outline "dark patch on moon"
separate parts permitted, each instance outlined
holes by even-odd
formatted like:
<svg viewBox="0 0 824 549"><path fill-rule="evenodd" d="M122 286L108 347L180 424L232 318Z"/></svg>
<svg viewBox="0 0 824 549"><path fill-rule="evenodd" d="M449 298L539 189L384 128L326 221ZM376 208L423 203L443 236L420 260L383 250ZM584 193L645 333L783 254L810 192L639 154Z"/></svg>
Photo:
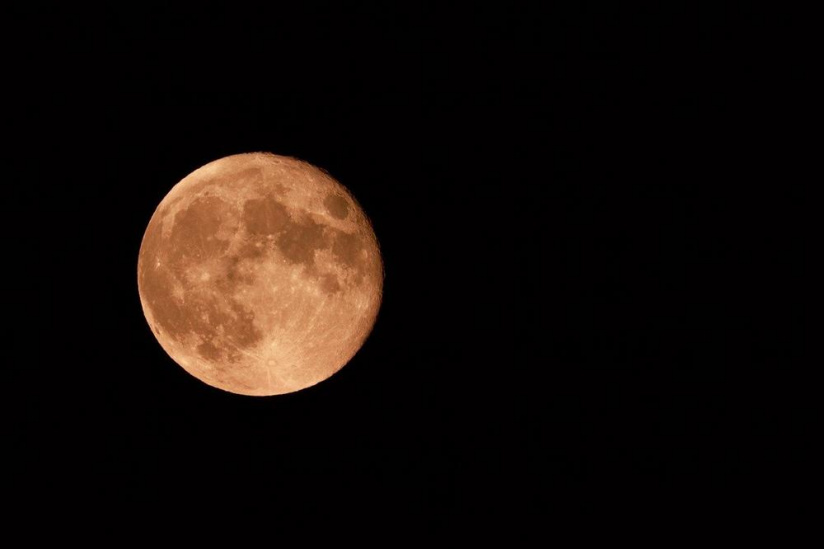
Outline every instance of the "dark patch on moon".
<svg viewBox="0 0 824 549"><path fill-rule="evenodd" d="M187 336L192 334L200 337L204 343L197 350L205 358L215 358L204 355L210 350L206 343L218 349L225 348L227 344L243 349L251 347L262 339L262 335L254 324L254 314L230 297L215 294L207 290L188 289L185 293L183 302L179 302L170 291L171 273L160 273L152 279L156 284L148 286L154 291L149 302L155 319L174 340L181 342ZM218 326L222 326L222 330L218 331Z"/></svg>
<svg viewBox="0 0 824 549"><path fill-rule="evenodd" d="M330 281L315 270L315 251L330 249L334 256L344 267L355 271L354 281L358 284L362 281L366 270L364 251L365 243L360 235L348 233L320 223L309 217L295 218L295 213L272 196L247 200L243 207L243 220L248 240L240 250L237 257L231 258L228 277L233 280L236 275L233 265L247 257L257 257L271 249L272 243L288 262L305 266L308 274L319 280L322 290L329 293L340 291L339 280ZM349 209L345 197L333 193L328 195L323 203L334 217L341 219L348 215Z"/></svg>
<svg viewBox="0 0 824 549"><path fill-rule="evenodd" d="M364 248L357 235L343 232L338 232L332 250L333 254L341 261L349 267L355 267L360 258L360 251Z"/></svg>
<svg viewBox="0 0 824 549"><path fill-rule="evenodd" d="M208 360L212 361L216 361L220 359L221 353L219 349L210 341L206 341L198 345L196 349L199 355Z"/></svg>
<svg viewBox="0 0 824 549"><path fill-rule="evenodd" d="M289 209L269 195L268 197L248 200L243 207L243 219L249 239L251 245L262 250L268 248L270 242L263 237L275 236L275 244L283 256L290 262L294 264L301 264L311 267L314 263L314 251L328 247L330 242L324 231L324 226L307 217L297 221L290 216Z"/></svg>
<svg viewBox="0 0 824 549"><path fill-rule="evenodd" d="M320 285L321 290L328 294L334 294L340 291L341 287L337 277L331 274L325 274L321 276Z"/></svg>
<svg viewBox="0 0 824 549"><path fill-rule="evenodd" d="M283 232L278 236L277 247L286 259L293 264L301 264L311 267L314 263L314 254L316 250L327 248L329 243L328 238L324 232L324 226L309 218L299 221L294 221L288 224Z"/></svg>
<svg viewBox="0 0 824 549"><path fill-rule="evenodd" d="M247 200L243 208L243 218L247 231L251 236L272 235L280 233L290 222L288 211L284 205L270 197L263 197L265 198Z"/></svg>
<svg viewBox="0 0 824 549"><path fill-rule="evenodd" d="M174 217L174 222L170 236L170 241L167 247L172 265L189 264L193 261L200 261L223 254L229 248L229 240L217 238L216 236L222 222L229 213L229 205L219 198L211 196L205 196L193 200L189 207L176 213Z"/></svg>
<svg viewBox="0 0 824 549"><path fill-rule="evenodd" d="M216 295L210 286L192 285L186 281L187 274L205 261L223 257L229 246L229 241L215 237L225 219L233 219L228 204L216 197L209 196L196 198L187 209L179 211L174 217L174 223L168 238L164 240L158 221L154 218L147 230L141 250L141 268L139 275L141 293L145 298L158 325L175 341L182 342L188 335L198 335L202 341L197 350L200 356L217 362L226 346L247 348L262 340L262 335L255 326L253 313L232 298L238 284L251 283L253 279L239 269L239 262L226 257L226 267L215 283L226 291ZM184 293L181 300L179 292L182 287Z"/></svg>
<svg viewBox="0 0 824 549"><path fill-rule="evenodd" d="M355 274L355 283L360 284L366 273L366 258L364 254L365 246L362 238L358 235L338 231L332 250L334 256L348 268L353 270Z"/></svg>
<svg viewBox="0 0 824 549"><path fill-rule="evenodd" d="M347 201L343 196L332 193L333 194L328 194L324 200L324 205L331 216L337 219L344 219L348 216L349 206Z"/></svg>
<svg viewBox="0 0 824 549"><path fill-rule="evenodd" d="M234 292L240 284L251 285L255 279L253 275L243 269L244 260L249 259L253 259L262 255L262 249L251 245L245 245L240 249L238 253L228 256L223 262L221 266L220 275L215 283L223 292Z"/></svg>

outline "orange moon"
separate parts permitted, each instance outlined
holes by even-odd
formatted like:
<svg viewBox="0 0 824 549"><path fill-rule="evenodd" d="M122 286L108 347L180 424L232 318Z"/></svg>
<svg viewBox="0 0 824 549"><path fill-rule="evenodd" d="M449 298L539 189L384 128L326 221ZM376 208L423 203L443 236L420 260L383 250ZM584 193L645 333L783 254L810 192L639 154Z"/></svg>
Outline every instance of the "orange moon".
<svg viewBox="0 0 824 549"><path fill-rule="evenodd" d="M197 169L173 187L157 207L144 234L138 258L138 289L145 318L161 346L178 365L208 385L236 394L262 396L290 393L315 385L336 373L356 354L373 328L382 299L383 265L376 237L367 216L347 189L322 170L297 159L265 153L251 153L225 157Z"/></svg>

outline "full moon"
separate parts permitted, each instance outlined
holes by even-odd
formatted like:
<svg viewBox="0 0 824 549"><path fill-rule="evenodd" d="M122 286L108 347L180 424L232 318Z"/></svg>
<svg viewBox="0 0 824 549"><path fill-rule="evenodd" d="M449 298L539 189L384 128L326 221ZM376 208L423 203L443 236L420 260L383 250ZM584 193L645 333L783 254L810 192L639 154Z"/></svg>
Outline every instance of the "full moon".
<svg viewBox="0 0 824 549"><path fill-rule="evenodd" d="M251 153L224 157L195 170L171 189L154 212L143 237L138 258L138 289L144 315L155 337L171 358L189 373L212 387L243 395L266 396L293 392L315 385L336 373L356 354L373 328L382 299L383 265L374 231L364 212L347 189L322 170L297 159L265 153Z"/></svg>

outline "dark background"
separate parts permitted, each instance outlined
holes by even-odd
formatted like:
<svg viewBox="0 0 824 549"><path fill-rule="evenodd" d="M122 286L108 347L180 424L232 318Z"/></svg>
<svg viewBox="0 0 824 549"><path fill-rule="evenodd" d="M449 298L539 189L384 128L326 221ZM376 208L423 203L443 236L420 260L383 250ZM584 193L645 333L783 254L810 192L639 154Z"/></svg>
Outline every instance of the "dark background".
<svg viewBox="0 0 824 549"><path fill-rule="evenodd" d="M729 536L821 532L821 13L779 12L732 4L632 8L573 2L541 11L499 6L448 13L416 3L383 7L273 7L268 11L181 11L147 7L98 11L30 9L9 16L3 41L7 183L7 271L17 276L6 297L20 320L10 321L7 336L18 353L7 367L7 496L22 517L83 516L90 529L138 517L142 524L192 511L204 522L291 516L308 522L356 513L349 526L371 528L377 514L407 523L403 533L444 525L492 526L507 517L551 531L571 514L597 525L617 516L631 533L670 523L668 537L725 531ZM326 169L354 193L372 220L386 260L385 298L375 330L361 351L340 373L312 389L276 398L243 398L211 388L189 376L162 352L143 318L135 279L141 236L157 204L174 184L203 163L249 150L296 156Z"/></svg>

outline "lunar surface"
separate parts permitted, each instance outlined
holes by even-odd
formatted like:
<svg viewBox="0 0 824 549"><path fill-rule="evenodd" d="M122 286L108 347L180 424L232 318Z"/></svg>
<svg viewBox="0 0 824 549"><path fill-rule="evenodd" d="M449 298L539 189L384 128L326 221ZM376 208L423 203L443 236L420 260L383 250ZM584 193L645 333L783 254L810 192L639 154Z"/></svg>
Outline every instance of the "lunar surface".
<svg viewBox="0 0 824 549"><path fill-rule="evenodd" d="M138 288L145 317L162 348L186 371L209 385L237 394L262 396L294 392L321 382L342 368L359 350L373 327L381 302L384 269L371 223L350 193L324 171L296 159L262 153L228 156L197 169L170 190L150 220L141 245L138 262Z"/></svg>

